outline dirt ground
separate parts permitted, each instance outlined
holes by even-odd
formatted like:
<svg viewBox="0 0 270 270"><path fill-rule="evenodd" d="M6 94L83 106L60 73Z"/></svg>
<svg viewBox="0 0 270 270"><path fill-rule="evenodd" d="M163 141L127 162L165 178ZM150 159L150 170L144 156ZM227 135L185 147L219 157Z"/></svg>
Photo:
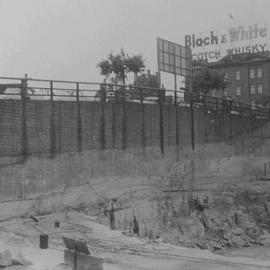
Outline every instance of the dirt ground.
<svg viewBox="0 0 270 270"><path fill-rule="evenodd" d="M128 236L117 230L112 231L106 226L96 223L91 216L75 211L67 211L64 213L58 213L42 216L37 216L38 224L31 218L13 218L0 222L0 248L10 250L14 259L20 251L24 258L32 264L24 266L11 266L7 268L11 270L20 269L56 270L60 269L64 270L70 268L64 264L63 252L65 248L62 240L62 236L66 236L77 239L82 239L87 242L89 248L94 256L100 257L104 259L104 270L145 269L149 270L182 269L192 270L207 269L270 269L270 256L265 256L264 260L248 256L244 257L244 252L236 257L228 253L224 255L215 254L207 250L203 250L172 245L159 242L151 243L146 239L133 236ZM49 235L49 249L39 249L39 235L44 233ZM54 228L55 221L60 221L60 228Z"/></svg>
<svg viewBox="0 0 270 270"><path fill-rule="evenodd" d="M270 182L259 181L259 177L263 170L263 165L267 158L257 158L235 157L233 158L220 158L196 161L194 182L192 182L192 171L188 163L174 164L159 177L108 177L94 180L88 176L83 177L81 183L70 185L44 193L27 196L21 200L1 202L0 215L0 249L7 249L11 251L13 257L17 257L18 251L22 253L25 259L30 261L32 265L22 266L12 266L8 269L66 270L70 269L63 263L64 245L61 236L66 236L86 241L93 254L104 259L104 270L142 269L146 270L163 269L186 269L190 270L209 269L270 269L270 253L268 247L242 247L257 238L256 232L264 233L268 225L261 221L270 220L267 204L265 210L262 203L265 197L270 202L268 194ZM200 221L198 213L190 212L186 204L191 188L194 196L208 196L210 207ZM111 231L108 227L108 221L105 215L98 216L104 209L108 200L117 197L119 206L122 210L116 213L116 227L120 230ZM140 238L122 233L128 231L133 215L137 215L140 226ZM199 249L197 241L200 237L208 243L218 245L221 250L215 254L208 250ZM49 249L43 250L39 249L39 234L49 234ZM180 232L174 234L173 230L174 224L180 224L184 232L180 234L186 238L176 239ZM154 242L149 237L149 231L157 232L161 237ZM227 244L234 245L242 245L237 249L224 249ZM158 227L160 221L164 222L163 235ZM224 236L228 237L226 243L220 247L220 239L224 240ZM30 217L31 213L39 220L38 225ZM60 221L60 228L54 228L55 221ZM164 237L168 231L170 235L167 242ZM173 213L180 217L179 220L173 219ZM188 248L190 242L198 248ZM223 226L223 218L226 218L227 226ZM172 187L177 192L171 191Z"/></svg>

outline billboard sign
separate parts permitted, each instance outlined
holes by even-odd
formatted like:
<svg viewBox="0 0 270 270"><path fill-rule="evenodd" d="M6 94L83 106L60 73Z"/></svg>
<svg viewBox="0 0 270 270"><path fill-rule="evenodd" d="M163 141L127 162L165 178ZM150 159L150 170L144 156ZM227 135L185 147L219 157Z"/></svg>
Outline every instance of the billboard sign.
<svg viewBox="0 0 270 270"><path fill-rule="evenodd" d="M251 25L241 25L233 27L229 27L223 32L218 33L217 31L212 30L206 33L202 34L195 34L185 35L185 46L192 50L192 58L195 60L206 60L210 62L216 61L220 60L223 56L229 55L247 53L256 53L263 52L267 51L267 24L253 24Z"/></svg>
<svg viewBox="0 0 270 270"><path fill-rule="evenodd" d="M175 43L162 39L158 38L157 41L158 64L158 70L161 71L171 73L177 75L188 77L191 75L191 63L192 59L191 54L191 49Z"/></svg>

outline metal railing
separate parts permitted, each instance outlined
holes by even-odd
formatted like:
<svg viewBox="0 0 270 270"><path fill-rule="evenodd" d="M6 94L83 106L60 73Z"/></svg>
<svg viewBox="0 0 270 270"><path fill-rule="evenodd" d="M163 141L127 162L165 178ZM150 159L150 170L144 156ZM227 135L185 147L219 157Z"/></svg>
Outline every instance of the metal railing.
<svg viewBox="0 0 270 270"><path fill-rule="evenodd" d="M76 103L76 135L77 151L81 151L83 147L83 128L81 106L88 103L96 103L100 104L99 133L99 147L105 150L107 146L106 131L106 104L112 104L112 122L111 126L112 138L112 147L115 147L116 134L116 114L119 113L121 120L121 144L123 149L128 148L127 129L127 115L128 105L132 103L138 103L140 110L141 148L147 146L146 139L145 105L152 105L158 107L159 143L161 153L165 152L165 136L164 125L165 127L164 112L165 107L174 108L175 143L178 153L180 144L180 120L179 116L180 108L186 109L189 113L190 117L190 142L194 150L195 146L194 114L203 111L207 114L224 115L228 115L230 119L235 115L252 119L258 118L268 120L270 119L270 110L269 108L242 103L232 100L178 90L143 87L136 85L116 85L104 83L98 83L77 81L55 80L49 80L26 78L0 77L0 100L18 100L22 103L21 120L21 134L22 154L26 156L29 152L29 143L26 114L27 103L36 102L48 102L51 104L50 111L50 152L53 156L57 152L56 131L56 112L55 107L57 103L66 102ZM116 110L117 106L121 109Z"/></svg>
<svg viewBox="0 0 270 270"><path fill-rule="evenodd" d="M79 81L57 80L38 79L26 78L0 77L0 99L13 99L22 100L45 101L69 101L108 102L122 101L145 104L156 104L184 106L189 107L192 99L195 108L203 106L212 111L223 112L225 111L244 116L255 116L269 118L270 109L266 107L244 103L233 100L195 93L191 93L183 90L178 90L143 87L136 85L120 85Z"/></svg>

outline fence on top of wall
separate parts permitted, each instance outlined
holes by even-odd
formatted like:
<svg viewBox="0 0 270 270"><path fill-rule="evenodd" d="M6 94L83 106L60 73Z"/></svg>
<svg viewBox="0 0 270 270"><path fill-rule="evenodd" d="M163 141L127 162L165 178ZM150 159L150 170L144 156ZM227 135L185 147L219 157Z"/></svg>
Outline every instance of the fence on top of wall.
<svg viewBox="0 0 270 270"><path fill-rule="evenodd" d="M162 154L166 152L166 148L174 146L178 153L184 145L194 149L197 143L205 143L223 141L229 141L242 134L249 133L264 125L270 118L270 109L263 107L252 106L231 100L218 98L179 90L149 88L131 85L125 86L99 83L21 78L0 77L0 156L20 156L25 158L29 155L38 154L48 154L52 157L58 153L69 152L79 152L94 149L115 149L142 148L158 146Z"/></svg>

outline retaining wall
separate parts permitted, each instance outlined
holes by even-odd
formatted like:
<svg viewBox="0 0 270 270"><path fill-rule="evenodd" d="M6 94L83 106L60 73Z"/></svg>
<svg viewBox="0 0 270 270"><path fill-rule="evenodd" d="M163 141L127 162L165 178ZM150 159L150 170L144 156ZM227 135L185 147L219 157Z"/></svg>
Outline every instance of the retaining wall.
<svg viewBox="0 0 270 270"><path fill-rule="evenodd" d="M178 144L180 148L191 143L191 115L189 107L178 107L176 113L176 108L172 105L163 105L161 110L159 105L149 104L144 105L128 102L112 102L103 104L95 102L66 102L30 101L23 102L14 100L0 100L0 156L42 154L49 153L53 154L69 152L77 152L95 149L120 149L154 147L164 147L164 151L168 147ZM265 124L268 120L251 117L247 117L214 111L210 112L204 108L194 108L194 138L196 143L228 142L240 135L252 132Z"/></svg>

